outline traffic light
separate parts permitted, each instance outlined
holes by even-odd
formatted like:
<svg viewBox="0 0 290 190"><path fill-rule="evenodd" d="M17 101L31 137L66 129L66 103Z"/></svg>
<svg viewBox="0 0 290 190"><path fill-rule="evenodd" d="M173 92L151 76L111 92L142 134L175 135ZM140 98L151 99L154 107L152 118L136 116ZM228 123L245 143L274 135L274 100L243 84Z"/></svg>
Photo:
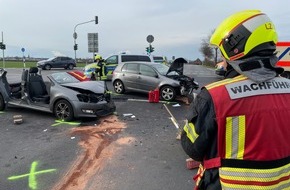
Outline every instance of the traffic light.
<svg viewBox="0 0 290 190"><path fill-rule="evenodd" d="M148 53L152 53L154 51L154 47L152 47L151 43L148 48L147 46L146 49L147 54Z"/></svg>
<svg viewBox="0 0 290 190"><path fill-rule="evenodd" d="M0 43L0 48L1 50L5 50L6 49L6 45L1 42Z"/></svg>
<svg viewBox="0 0 290 190"><path fill-rule="evenodd" d="M149 53L150 53L150 48L148 47L146 47L146 52Z"/></svg>
<svg viewBox="0 0 290 190"><path fill-rule="evenodd" d="M74 46L74 50L77 50L78 48L78 44L75 44Z"/></svg>
<svg viewBox="0 0 290 190"><path fill-rule="evenodd" d="M98 24L98 16L95 16L95 24Z"/></svg>

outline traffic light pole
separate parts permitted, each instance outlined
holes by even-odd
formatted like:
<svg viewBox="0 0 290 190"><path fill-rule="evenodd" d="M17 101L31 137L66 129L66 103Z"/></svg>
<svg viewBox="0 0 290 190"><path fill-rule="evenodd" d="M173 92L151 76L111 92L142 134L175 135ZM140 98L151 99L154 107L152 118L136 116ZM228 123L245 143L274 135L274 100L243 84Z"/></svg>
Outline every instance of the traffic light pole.
<svg viewBox="0 0 290 190"><path fill-rule="evenodd" d="M95 22L95 24L98 24L98 15L97 17L96 15L94 20L92 20L85 22L80 23L76 25L75 24L73 36L74 40L74 45L75 57L75 61L77 64L76 52L78 48L76 43L77 35L76 30L77 26L85 24L92 22Z"/></svg>
<svg viewBox="0 0 290 190"><path fill-rule="evenodd" d="M3 64L3 68L5 68L4 54L4 49L3 47L2 52L3 60L2 58ZM2 44L4 44L3 41L3 30L2 33Z"/></svg>

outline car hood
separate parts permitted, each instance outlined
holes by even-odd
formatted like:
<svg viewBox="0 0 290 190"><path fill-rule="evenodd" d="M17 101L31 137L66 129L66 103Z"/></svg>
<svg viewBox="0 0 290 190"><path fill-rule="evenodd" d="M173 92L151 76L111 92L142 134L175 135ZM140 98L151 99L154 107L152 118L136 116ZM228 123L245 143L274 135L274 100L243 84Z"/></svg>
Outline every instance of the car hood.
<svg viewBox="0 0 290 190"><path fill-rule="evenodd" d="M183 75L184 63L188 63L187 62L184 58L180 57L182 58L178 58L173 61L166 75L171 72L174 71L178 73L179 75Z"/></svg>
<svg viewBox="0 0 290 190"><path fill-rule="evenodd" d="M38 63L45 63L47 61L45 60L41 60L41 61L36 62Z"/></svg>
<svg viewBox="0 0 290 190"><path fill-rule="evenodd" d="M61 86L73 88L76 88L84 90L88 90L95 93L104 93L106 89L106 86L104 81L82 81L84 82L73 83L69 83L61 84Z"/></svg>

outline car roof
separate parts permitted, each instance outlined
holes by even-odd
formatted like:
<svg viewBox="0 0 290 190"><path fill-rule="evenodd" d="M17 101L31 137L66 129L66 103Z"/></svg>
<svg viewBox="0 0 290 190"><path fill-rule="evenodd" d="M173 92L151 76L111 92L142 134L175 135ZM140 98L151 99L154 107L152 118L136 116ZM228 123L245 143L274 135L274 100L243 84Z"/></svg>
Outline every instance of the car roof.
<svg viewBox="0 0 290 190"><path fill-rule="evenodd" d="M141 61L126 61L128 62L123 62L118 65L122 64L123 66L123 64L132 63L145 64L149 65L160 64L160 63L151 62Z"/></svg>
<svg viewBox="0 0 290 190"><path fill-rule="evenodd" d="M113 56L121 56L119 57L126 56L143 56L151 58L150 57L150 56L146 54L125 54L119 53L121 54L112 54L104 58L106 59Z"/></svg>

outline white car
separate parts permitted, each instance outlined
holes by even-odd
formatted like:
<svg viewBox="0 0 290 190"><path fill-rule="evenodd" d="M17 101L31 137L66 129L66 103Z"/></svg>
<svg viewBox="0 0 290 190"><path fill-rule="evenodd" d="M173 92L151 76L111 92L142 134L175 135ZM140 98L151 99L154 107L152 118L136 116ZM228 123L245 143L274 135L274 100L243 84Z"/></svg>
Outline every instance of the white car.
<svg viewBox="0 0 290 190"><path fill-rule="evenodd" d="M102 68L96 63L92 63L85 66L84 70L83 70L85 75L88 77L91 77L92 73L96 71L96 69L100 69L102 70L101 74L102 73L101 79L106 80L108 79L109 81L112 77L112 74L115 69L117 66L118 65L125 62L134 62L139 61L143 62L152 63L153 61L150 56L146 55L130 54L117 54L115 55L109 56L109 57L105 59L103 63Z"/></svg>

